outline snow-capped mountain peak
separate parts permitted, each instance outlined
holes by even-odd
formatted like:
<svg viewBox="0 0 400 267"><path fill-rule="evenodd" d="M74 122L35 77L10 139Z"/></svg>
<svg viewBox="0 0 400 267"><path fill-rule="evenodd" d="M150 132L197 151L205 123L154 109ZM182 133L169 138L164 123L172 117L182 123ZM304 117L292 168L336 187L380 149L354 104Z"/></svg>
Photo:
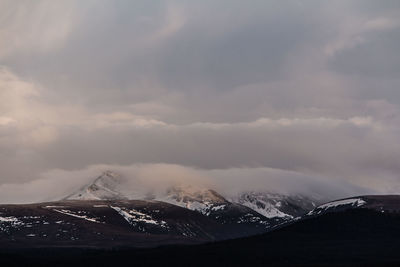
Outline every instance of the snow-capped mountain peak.
<svg viewBox="0 0 400 267"><path fill-rule="evenodd" d="M182 202L186 203L195 201L207 203L223 203L228 201L225 198L213 190L205 188L190 186L177 186L171 187L167 189L167 196L173 198L178 202Z"/></svg>
<svg viewBox="0 0 400 267"><path fill-rule="evenodd" d="M99 176L91 183L85 186L78 191L70 195L65 198L67 200L105 200L124 199L128 199L121 192L123 186L123 182L122 176L114 172L108 170L104 172Z"/></svg>
<svg viewBox="0 0 400 267"><path fill-rule="evenodd" d="M233 197L228 198L211 189L206 187L184 184L176 185L166 188L153 191L148 187L140 186L140 184L131 185L128 179L124 178L119 174L111 171L105 171L90 183L74 193L64 198L64 200L136 200L157 200L200 212L205 215L210 215L222 212L232 207L244 206L270 219L289 220L303 215L316 207L321 201L298 195L286 195L267 192L257 192L253 191L243 192Z"/></svg>
<svg viewBox="0 0 400 267"><path fill-rule="evenodd" d="M209 212L211 208L229 203L225 198L213 190L204 187L189 185L182 185L172 186L164 190L156 192L147 191L143 187L140 193L129 191L126 182L121 175L111 171L105 171L91 183L83 187L76 192L63 199L66 200L105 200L128 199L137 199L156 200L169 203L192 210L198 211L204 214ZM140 191L140 187L135 189Z"/></svg>
<svg viewBox="0 0 400 267"><path fill-rule="evenodd" d="M246 192L243 192L229 199L232 201L248 207L263 215L268 218L275 218L277 217L286 219L290 219L301 216L310 210L316 207L316 205L320 203L319 200L309 198L304 196L298 195L286 195L268 192L263 192L250 191Z"/></svg>
<svg viewBox="0 0 400 267"><path fill-rule="evenodd" d="M223 207L221 206L229 203L226 199L215 191L210 189L187 185L189 186L181 186L168 187L164 196L160 196L157 200L163 201L172 204L190 209L199 211L204 214L209 213L210 209L212 209L218 206Z"/></svg>

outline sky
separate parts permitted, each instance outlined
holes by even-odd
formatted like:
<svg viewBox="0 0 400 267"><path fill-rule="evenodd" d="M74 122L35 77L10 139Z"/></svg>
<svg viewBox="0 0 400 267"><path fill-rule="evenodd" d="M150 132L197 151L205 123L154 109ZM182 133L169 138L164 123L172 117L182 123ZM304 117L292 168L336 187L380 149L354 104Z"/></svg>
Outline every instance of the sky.
<svg viewBox="0 0 400 267"><path fill-rule="evenodd" d="M195 176L197 180L208 179L225 188L234 185L239 189L244 185L275 190L305 190L327 192L339 196L361 193L400 193L400 16L400 1L343 0L333 1L302 0L284 1L228 1L70 0L0 0L0 196L0 201L25 201L53 195L60 183L69 189L84 183L103 168L132 170L131 175L144 168L150 172L162 165L162 171L154 171L155 180L175 174L177 169L182 176Z"/></svg>

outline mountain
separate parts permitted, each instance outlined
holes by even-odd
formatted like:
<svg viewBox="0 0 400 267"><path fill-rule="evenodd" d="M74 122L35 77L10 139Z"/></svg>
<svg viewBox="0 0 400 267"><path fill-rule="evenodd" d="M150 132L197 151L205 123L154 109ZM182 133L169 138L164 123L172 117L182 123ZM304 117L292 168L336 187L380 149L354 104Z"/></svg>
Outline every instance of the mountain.
<svg viewBox="0 0 400 267"><path fill-rule="evenodd" d="M123 180L120 174L110 171L105 171L91 183L83 187L79 190L65 197L64 200L103 200L124 199L128 198L121 193L123 187Z"/></svg>
<svg viewBox="0 0 400 267"><path fill-rule="evenodd" d="M159 196L158 200L166 202L200 212L204 214L209 214L214 211L222 209L227 205L231 203L225 199L225 198L213 190L191 186L175 186L167 189L165 196Z"/></svg>
<svg viewBox="0 0 400 267"><path fill-rule="evenodd" d="M249 236L267 232L311 210L312 200L298 196L287 196L262 192L248 192L241 194L235 199L228 199L214 190L200 186L186 185L175 185L155 192L129 186L127 179L112 171L105 171L91 182L59 201L24 205L0 205L0 247L50 247L54 246L77 247L147 247L170 244L194 244Z"/></svg>
<svg viewBox="0 0 400 267"><path fill-rule="evenodd" d="M143 249L86 250L51 249L29 250L13 250L5 247L0 253L0 261L3 266L43 265L52 266L56 265L69 266L112 266L124 264L131 262L136 266L286 266L398 266L400 262L400 255L398 251L400 244L400 196L360 196L331 202L315 207L316 215L305 216L301 219L292 221L273 231L249 237L188 246L180 245L173 245ZM177 209L188 213L183 216L201 216L205 221L211 218L190 210L171 205ZM3 217L2 221L7 221L16 225L20 224L14 218ZM161 218L154 216L153 220L157 221ZM92 231L88 227L82 231ZM29 240L28 236L19 240ZM36 218L32 221L38 221L42 219ZM26 235L29 230L23 230Z"/></svg>
<svg viewBox="0 0 400 267"><path fill-rule="evenodd" d="M56 202L18 205L0 205L0 247L4 248L57 247L90 247L94 248L133 247L149 247L170 244L188 244L201 243L247 236L265 232L268 228L276 223L247 208L228 203L226 207L216 210L212 216L164 202L151 200L65 200Z"/></svg>
<svg viewBox="0 0 400 267"><path fill-rule="evenodd" d="M237 224L246 225L250 226L247 230L243 228L243 234L246 235L253 231L252 228L262 229L266 230L283 222L280 218L267 218L252 209L242 205L230 202L214 190L192 186L175 186L167 189L166 194L158 197L157 200L165 202L196 211L217 221L222 224L227 228L231 227Z"/></svg>
<svg viewBox="0 0 400 267"><path fill-rule="evenodd" d="M225 196L211 189L199 186L187 185L177 185L166 188L165 191L155 193L150 191L138 193L128 190L125 185L126 181L121 175L111 171L105 171L91 183L85 186L76 192L64 198L64 200L104 200L127 199L157 200L200 212L205 215L221 219L229 213L234 212L239 215L229 219L229 221L258 220L263 222L263 224L271 226L277 224L296 218L305 214L321 203L321 200L300 195L286 195L267 192L243 192L233 197L229 196ZM271 219L266 221L262 219L259 215ZM247 216L240 214L246 212ZM138 187L134 189L140 191Z"/></svg>
<svg viewBox="0 0 400 267"><path fill-rule="evenodd" d="M327 213L338 212L349 210L360 209L366 209L373 210L379 212L386 213L396 213L400 211L400 196L396 195L383 195L385 196L377 195L371 195L367 196L363 196L347 198L329 202L319 206L314 209L307 214L307 216L319 216Z"/></svg>
<svg viewBox="0 0 400 267"><path fill-rule="evenodd" d="M320 206L315 211L326 210L314 216L306 216L302 219L293 221L274 231L255 236L195 246L179 247L169 247L149 250L139 253L144 264L150 263L157 264L149 260L152 256L167 265L180 266L188 265L197 266L207 265L211 262L217 262L221 266L359 266L400 266L400 255L398 251L400 244L400 196L363 196L330 202ZM135 251L129 256L137 256L139 252ZM195 256L197 260L195 264L190 264ZM126 254L122 253L117 256L123 258ZM178 255L183 255L177 260ZM330 208L326 209L328 203Z"/></svg>
<svg viewBox="0 0 400 267"><path fill-rule="evenodd" d="M169 203L180 207L198 212L215 220L219 223L225 225L225 229L231 228L235 229L240 223L242 236L263 232L272 227L283 222L282 218L268 218L249 208L240 204L232 203L215 191L207 188L197 186L185 185L180 185L168 187L165 191L155 194L152 192L143 192L140 194L133 192L125 188L125 181L121 175L110 171L105 171L91 183L83 187L76 192L67 196L62 200L125 200L132 199L160 201L165 203ZM228 237L239 236L238 234L233 235L226 233Z"/></svg>
<svg viewBox="0 0 400 267"><path fill-rule="evenodd" d="M286 195L268 192L260 192L250 191L248 192L244 192L232 198L231 197L231 201L248 207L263 215L268 218L281 218L287 220L300 217L316 207L317 203L321 203L321 200L300 195L294 195L288 196Z"/></svg>

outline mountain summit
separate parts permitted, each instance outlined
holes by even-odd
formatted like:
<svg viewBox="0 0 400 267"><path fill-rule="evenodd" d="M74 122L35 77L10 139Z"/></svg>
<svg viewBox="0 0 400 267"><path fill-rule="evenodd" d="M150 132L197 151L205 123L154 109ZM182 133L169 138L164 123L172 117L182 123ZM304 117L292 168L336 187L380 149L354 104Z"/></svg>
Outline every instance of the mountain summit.
<svg viewBox="0 0 400 267"><path fill-rule="evenodd" d="M91 183L83 187L78 191L64 198L64 200L107 200L126 199L128 198L121 193L124 181L120 175L114 172L108 170L104 172L99 176Z"/></svg>

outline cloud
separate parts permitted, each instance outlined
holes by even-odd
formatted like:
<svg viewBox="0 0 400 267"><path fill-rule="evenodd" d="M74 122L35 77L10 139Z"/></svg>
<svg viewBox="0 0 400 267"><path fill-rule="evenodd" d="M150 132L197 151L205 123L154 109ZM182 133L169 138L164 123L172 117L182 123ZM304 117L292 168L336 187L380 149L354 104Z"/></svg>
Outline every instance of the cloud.
<svg viewBox="0 0 400 267"><path fill-rule="evenodd" d="M330 43L325 46L325 52L330 56L334 56L344 50L352 49L358 46L361 46L367 42L369 42L371 38L371 33L375 33L385 31L393 30L400 27L400 21L397 16L392 18L390 17L378 17L370 19L366 19L358 21L353 18L348 21L344 22L342 26L342 31L340 31L336 40Z"/></svg>
<svg viewBox="0 0 400 267"><path fill-rule="evenodd" d="M42 95L45 91L36 89L38 85L24 81L9 72L4 72L8 85L3 92L10 99L14 99L15 104L3 110L8 117L3 118L1 142L4 160L1 165L5 175L2 180L7 183L13 180L27 181L48 170L57 168L70 170L98 164L151 164L164 163L195 167L206 170L243 168L250 173L252 168L267 168L313 176L335 181L338 185L347 183L384 192L396 188L394 176L399 171L399 167L398 127L392 125L393 115L398 116L398 110L381 101L367 103L370 107L389 110L390 117L355 116L343 119L336 117L291 117L271 118L263 117L249 122L198 122L182 124L170 123L148 116L136 115L126 110L99 113L82 106L57 106L45 102ZM379 182L374 182L377 175L380 177Z"/></svg>
<svg viewBox="0 0 400 267"><path fill-rule="evenodd" d="M59 47L67 38L78 21L77 12L77 1L65 1L56 4L52 1L42 0L33 3L29 1L21 1L17 3L5 0L1 2L0 9L3 10L2 15L2 23L0 27L0 58L4 58L17 53L25 53L32 50L35 50L41 53L50 51Z"/></svg>
<svg viewBox="0 0 400 267"><path fill-rule="evenodd" d="M125 126L142 127L163 126L167 124L163 122L155 119L154 119L132 114L133 113L121 112L115 112L107 114L96 114L93 116L94 126L97 127L102 128L106 128L114 126L119 127L117 126L127 127ZM93 127L89 122L86 125L88 128Z"/></svg>
<svg viewBox="0 0 400 267"><path fill-rule="evenodd" d="M39 101L40 95L40 87L31 82L22 80L4 67L0 71L0 110L1 114L0 121L0 125L3 126L3 131L8 130L7 138L10 143L15 143L20 142L29 146L30 143L46 143L55 140L56 133L56 129L50 126L49 116L44 114L53 112L52 107ZM6 137L5 131L2 138Z"/></svg>
<svg viewBox="0 0 400 267"><path fill-rule="evenodd" d="M11 118L7 117L0 117L0 126L6 126L15 122L15 120Z"/></svg>
<svg viewBox="0 0 400 267"><path fill-rule="evenodd" d="M155 163L162 162L206 169L245 168L263 167L298 172L308 175L329 177L338 182L349 182L365 187L380 173L380 184L374 185L378 191L387 188L387 183L398 170L399 148L396 144L397 135L392 136L394 129L368 117L355 117L344 120L327 118L305 119L280 119L276 120L265 118L246 123L197 123L185 125L179 125L163 123L139 125L131 122L105 125L90 129L80 130L74 127L69 130L65 128L56 144L42 149L41 154L50 166L73 168L80 168L100 162L128 164L135 163Z"/></svg>
<svg viewBox="0 0 400 267"><path fill-rule="evenodd" d="M368 30L374 31L381 30L387 30L399 27L400 25L400 20L399 20L395 18L382 17L378 17L378 18L373 19L366 22L365 25L365 29Z"/></svg>
<svg viewBox="0 0 400 267"><path fill-rule="evenodd" d="M181 7L169 5L167 9L166 18L164 25L158 29L148 37L146 38L148 42L151 42L152 44L157 43L175 34L184 26L185 22L185 17L184 12Z"/></svg>
<svg viewBox="0 0 400 267"><path fill-rule="evenodd" d="M0 203L26 203L52 201L59 200L78 190L95 179L105 170L111 170L122 175L123 181L123 189L126 194L139 199L145 197L150 191L156 195L165 193L168 188L175 185L182 186L189 185L193 187L208 188L216 190L228 198L245 191L253 190L257 191L276 192L288 194L302 194L325 200L373 191L348 184L335 184L330 181L315 177L303 175L299 173L267 168L238 168L219 170L204 170L171 164L138 164L134 165L93 165L81 170L69 171L57 169L42 173L38 179L30 182L18 184L0 184ZM242 176L246 176L245 181Z"/></svg>
<svg viewBox="0 0 400 267"><path fill-rule="evenodd" d="M167 1L160 3L145 1L63 1L56 3L44 1L2 1L0 5L0 136L0 184L20 183L34 180L47 171L57 169L68 171L87 168L94 165L169 164L211 171L217 169L235 170L245 178L258 168L265 168L328 180L339 186L351 184L383 192L393 192L399 186L400 92L398 45L400 39L398 14L400 9L398 1L377 2L364 0L320 2L310 1L285 2L279 1L257 1L250 3L239 1L203 1L199 2Z"/></svg>

